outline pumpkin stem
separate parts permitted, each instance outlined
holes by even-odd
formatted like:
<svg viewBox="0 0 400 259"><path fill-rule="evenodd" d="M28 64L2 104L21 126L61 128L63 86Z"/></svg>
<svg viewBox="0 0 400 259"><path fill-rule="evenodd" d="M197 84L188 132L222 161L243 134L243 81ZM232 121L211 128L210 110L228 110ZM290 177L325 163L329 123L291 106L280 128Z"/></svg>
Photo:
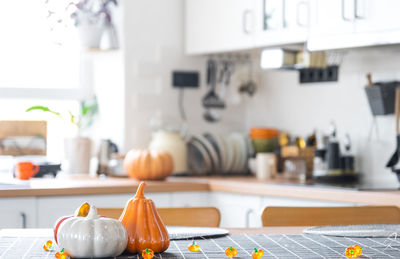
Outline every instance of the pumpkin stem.
<svg viewBox="0 0 400 259"><path fill-rule="evenodd" d="M80 206L80 207L76 209L75 214L74 216L77 217L86 217L88 214L90 209L90 205L86 202L84 203Z"/></svg>
<svg viewBox="0 0 400 259"><path fill-rule="evenodd" d="M146 183L145 182L141 182L138 188L136 193L135 198L144 198L144 189L146 185Z"/></svg>
<svg viewBox="0 0 400 259"><path fill-rule="evenodd" d="M97 209L95 206L91 206L88 214L86 217L88 219L96 219L98 218Z"/></svg>
<svg viewBox="0 0 400 259"><path fill-rule="evenodd" d="M258 251L257 248L254 248L255 253L259 252Z"/></svg>

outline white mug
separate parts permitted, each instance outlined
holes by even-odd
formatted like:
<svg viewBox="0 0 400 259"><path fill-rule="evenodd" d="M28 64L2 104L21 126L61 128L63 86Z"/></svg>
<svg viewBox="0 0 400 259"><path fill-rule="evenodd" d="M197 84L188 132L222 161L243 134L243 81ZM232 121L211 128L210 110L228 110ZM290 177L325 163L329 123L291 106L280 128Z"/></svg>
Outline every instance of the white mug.
<svg viewBox="0 0 400 259"><path fill-rule="evenodd" d="M277 159L275 154L273 153L257 153L256 158L256 178L262 180L266 180L270 178L276 173L276 163Z"/></svg>

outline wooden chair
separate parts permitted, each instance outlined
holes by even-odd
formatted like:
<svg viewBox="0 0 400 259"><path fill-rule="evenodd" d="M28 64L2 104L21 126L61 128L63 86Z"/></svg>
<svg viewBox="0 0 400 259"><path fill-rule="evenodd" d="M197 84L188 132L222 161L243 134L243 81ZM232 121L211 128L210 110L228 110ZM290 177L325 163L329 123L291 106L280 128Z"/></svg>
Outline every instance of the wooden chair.
<svg viewBox="0 0 400 259"><path fill-rule="evenodd" d="M182 226L207 227L219 227L220 221L220 213L218 209L214 207L187 207L183 208L159 208L157 209L165 225ZM104 216L112 218L118 219L122 213L123 209L119 208L98 208L98 214Z"/></svg>
<svg viewBox="0 0 400 259"><path fill-rule="evenodd" d="M311 226L334 225L344 225L367 224L400 224L400 209L395 206L358 206L353 207L266 207L263 212L261 217L263 226Z"/></svg>

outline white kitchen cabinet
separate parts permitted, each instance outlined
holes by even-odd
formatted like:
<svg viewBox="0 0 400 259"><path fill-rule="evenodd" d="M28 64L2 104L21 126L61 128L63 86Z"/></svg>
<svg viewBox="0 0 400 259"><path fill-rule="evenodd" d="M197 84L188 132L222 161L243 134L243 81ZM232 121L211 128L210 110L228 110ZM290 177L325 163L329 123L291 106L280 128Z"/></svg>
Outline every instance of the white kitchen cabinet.
<svg viewBox="0 0 400 259"><path fill-rule="evenodd" d="M211 206L217 207L221 213L221 227L231 228L252 227L257 227L261 226L261 218L260 213L261 197L256 195L249 195L237 194L225 193L213 192L210 198Z"/></svg>
<svg viewBox="0 0 400 259"><path fill-rule="evenodd" d="M244 49L248 49L254 47L255 17L255 0L185 0L185 30L186 54L201 54L210 53L231 51Z"/></svg>
<svg viewBox="0 0 400 259"><path fill-rule="evenodd" d="M171 207L205 207L210 206L210 197L211 193L207 192L173 192L175 193L171 193Z"/></svg>
<svg viewBox="0 0 400 259"><path fill-rule="evenodd" d="M336 49L378 45L387 44L400 43L400 23L398 19L398 13L400 9L400 1L394 0L332 0L328 1L320 0L311 0L311 8L316 11L311 12L310 32L307 45L310 50L317 50Z"/></svg>
<svg viewBox="0 0 400 259"><path fill-rule="evenodd" d="M0 228L32 228L36 226L36 200L33 196L28 198L4 198L0 199Z"/></svg>
<svg viewBox="0 0 400 259"><path fill-rule="evenodd" d="M256 24L255 45L259 47L279 45L299 43L304 43L306 40L308 35L309 19L311 8L309 0L257 0L256 3L257 17Z"/></svg>
<svg viewBox="0 0 400 259"><path fill-rule="evenodd" d="M396 0L355 0L355 11L356 27L355 29L357 33L384 32L396 31L399 32L400 28L399 14L400 10L400 1Z"/></svg>
<svg viewBox="0 0 400 259"><path fill-rule="evenodd" d="M79 207L82 203L87 202L96 206L96 207L111 208L124 208L129 199L133 198L134 194L112 194L108 195L96 195L74 196L46 197L37 197L37 210L38 214L37 219L37 227L42 228L52 227L57 219L61 216L66 215L72 215L77 207ZM146 197L152 199L158 207L170 207L171 205L170 197L171 197L170 193L145 193Z"/></svg>

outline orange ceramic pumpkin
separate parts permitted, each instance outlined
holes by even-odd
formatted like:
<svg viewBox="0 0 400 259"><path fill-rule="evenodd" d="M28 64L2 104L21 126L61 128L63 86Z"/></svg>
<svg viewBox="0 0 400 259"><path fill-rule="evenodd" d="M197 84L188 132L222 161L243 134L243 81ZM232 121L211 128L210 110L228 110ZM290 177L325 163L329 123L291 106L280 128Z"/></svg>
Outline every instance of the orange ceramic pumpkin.
<svg viewBox="0 0 400 259"><path fill-rule="evenodd" d="M168 153L163 151L159 151L137 150L133 149L127 153L124 162L124 166L127 173L129 177L138 179L139 180L161 180L171 175L173 168L173 161L172 156Z"/></svg>
<svg viewBox="0 0 400 259"><path fill-rule="evenodd" d="M143 190L145 186L145 182L141 182L134 198L128 201L123 212L120 217L119 221L123 224L127 231L128 235L128 239L127 250L132 253L140 252L146 249L150 249L154 251L154 253L159 253L165 251L169 246L169 236L167 230L158 213L154 203L151 199L146 199L143 193Z"/></svg>

